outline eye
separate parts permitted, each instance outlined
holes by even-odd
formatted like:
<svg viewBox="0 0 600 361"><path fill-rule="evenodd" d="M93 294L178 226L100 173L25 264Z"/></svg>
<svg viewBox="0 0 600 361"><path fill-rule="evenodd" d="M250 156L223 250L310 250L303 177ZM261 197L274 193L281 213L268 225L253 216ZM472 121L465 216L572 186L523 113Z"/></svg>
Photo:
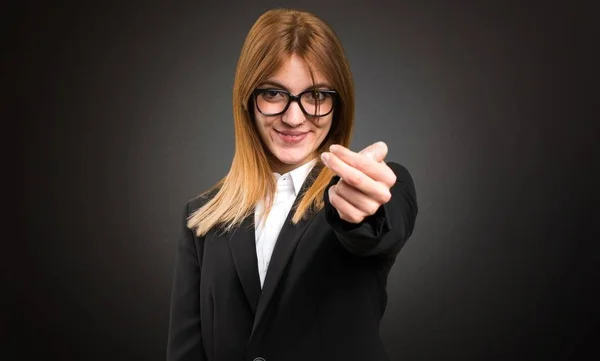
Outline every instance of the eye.
<svg viewBox="0 0 600 361"><path fill-rule="evenodd" d="M314 103L321 103L327 100L330 96L330 94L328 93L317 90L316 90L306 93L307 100Z"/></svg>
<svg viewBox="0 0 600 361"><path fill-rule="evenodd" d="M283 98L284 96L283 92L278 90L267 90L262 93L262 95L263 97L268 100L275 100L279 98Z"/></svg>
<svg viewBox="0 0 600 361"><path fill-rule="evenodd" d="M311 92L310 94L314 100L323 100L323 93L322 93L319 91L313 91L315 92Z"/></svg>

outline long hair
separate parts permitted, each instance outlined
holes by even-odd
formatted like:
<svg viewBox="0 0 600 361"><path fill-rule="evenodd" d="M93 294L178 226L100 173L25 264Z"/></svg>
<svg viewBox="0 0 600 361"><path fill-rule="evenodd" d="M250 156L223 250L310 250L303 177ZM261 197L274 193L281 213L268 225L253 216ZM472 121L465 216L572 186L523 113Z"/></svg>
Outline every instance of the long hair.
<svg viewBox="0 0 600 361"><path fill-rule="evenodd" d="M295 55L307 62L314 84L314 71L318 71L329 80L337 95L330 131L318 148L317 153L326 152L331 144L339 144L348 147L351 141L354 119L354 86L351 71L342 46L334 31L323 21L311 13L290 9L273 9L260 16L250 30L245 40L238 60L233 88L233 113L235 133L235 154L228 174L216 184L200 195L215 194L189 217L187 227L194 230L198 236L203 236L212 228L219 227L226 232L237 226L252 213L257 202L265 201L266 215L270 211L277 184L272 174L270 153L260 138L254 119L252 93L259 84L274 74L290 56ZM319 167L319 171L310 187L302 194L292 219L293 224L323 208L323 192L334 174L326 167Z"/></svg>

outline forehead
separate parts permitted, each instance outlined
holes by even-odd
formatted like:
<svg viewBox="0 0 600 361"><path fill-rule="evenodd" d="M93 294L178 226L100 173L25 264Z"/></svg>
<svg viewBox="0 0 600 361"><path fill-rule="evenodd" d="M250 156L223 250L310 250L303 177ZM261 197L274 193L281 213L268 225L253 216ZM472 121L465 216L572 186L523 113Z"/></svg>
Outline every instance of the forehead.
<svg viewBox="0 0 600 361"><path fill-rule="evenodd" d="M331 87L331 84L326 76L314 66L309 66L309 64L301 58L296 55L292 55L283 61L281 66L276 73L266 79L260 84L267 84L270 82L282 86L289 91L293 93L297 93L312 87L316 84L327 87ZM310 71L312 68L314 79L314 84Z"/></svg>

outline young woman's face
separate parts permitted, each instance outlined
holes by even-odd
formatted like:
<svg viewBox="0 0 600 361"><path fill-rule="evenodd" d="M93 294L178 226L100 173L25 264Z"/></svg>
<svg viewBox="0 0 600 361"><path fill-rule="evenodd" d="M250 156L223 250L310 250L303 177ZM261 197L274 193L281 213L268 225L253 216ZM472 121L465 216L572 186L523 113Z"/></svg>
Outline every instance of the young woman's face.
<svg viewBox="0 0 600 361"><path fill-rule="evenodd" d="M298 102L292 101L286 111L277 115L266 115L280 112L286 106L288 97L284 91L296 96L307 90L315 89L307 64L300 58L294 55L285 62L278 72L259 85L256 89L261 89L256 98L254 113L258 131L264 143L275 158L276 167L273 171L283 174L304 164L317 156L316 150L326 137L331 127L333 115L333 94L317 92L307 92L301 98L302 107L310 114L327 114L319 117L309 116L303 112ZM331 90L331 84L318 72L314 72L316 90Z"/></svg>

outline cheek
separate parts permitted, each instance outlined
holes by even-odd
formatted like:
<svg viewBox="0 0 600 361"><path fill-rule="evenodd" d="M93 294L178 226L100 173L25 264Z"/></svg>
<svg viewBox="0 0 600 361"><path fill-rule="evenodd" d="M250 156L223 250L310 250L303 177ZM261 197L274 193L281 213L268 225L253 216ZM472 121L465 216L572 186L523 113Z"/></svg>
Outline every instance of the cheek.
<svg viewBox="0 0 600 361"><path fill-rule="evenodd" d="M260 129L262 126L263 121L261 117L261 114L259 113L255 110L253 116L253 120L256 126Z"/></svg>
<svg viewBox="0 0 600 361"><path fill-rule="evenodd" d="M332 122L332 117L328 117L325 121L318 125L319 138L325 138L330 131L331 130Z"/></svg>
<svg viewBox="0 0 600 361"><path fill-rule="evenodd" d="M265 118L262 114L255 112L254 117L254 122L256 126L261 137L263 137L263 138L268 135L268 127L270 123L268 119Z"/></svg>

